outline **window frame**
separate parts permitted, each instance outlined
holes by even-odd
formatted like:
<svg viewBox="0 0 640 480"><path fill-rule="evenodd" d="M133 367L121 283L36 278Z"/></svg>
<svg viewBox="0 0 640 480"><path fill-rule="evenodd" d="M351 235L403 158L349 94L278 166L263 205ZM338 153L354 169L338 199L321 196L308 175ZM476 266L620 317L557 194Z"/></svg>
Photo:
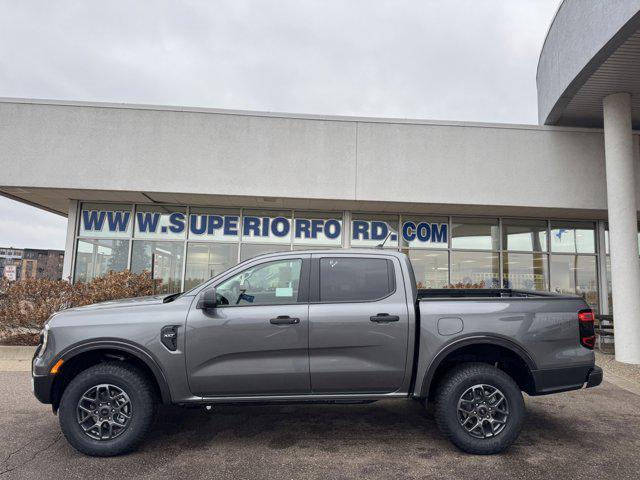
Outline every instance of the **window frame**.
<svg viewBox="0 0 640 480"><path fill-rule="evenodd" d="M297 256L288 256L261 262L256 262L249 265L242 269L236 269L227 276L226 276L214 285L210 284L204 286L197 292L196 296L200 295L205 290L212 287L217 289L219 285L252 268L279 262L293 261L296 260L301 262L299 286L298 291L298 297L296 301L286 303L252 304L216 305L216 308L257 307L267 307L308 304L309 296L309 270L310 272L309 258Z"/></svg>
<svg viewBox="0 0 640 480"><path fill-rule="evenodd" d="M340 255L324 254L313 256L311 260L311 278L310 287L309 304L316 304L320 305L331 304L354 304L375 303L386 299L396 294L398 290L398 283L396 279L396 266L393 257L382 255L358 255L346 254ZM338 259L343 258L365 260L385 260L387 264L387 272L388 280L393 281L393 289L384 296L368 300L346 300L322 301L320 295L321 280L320 269L320 261L326 259L332 259L334 258Z"/></svg>

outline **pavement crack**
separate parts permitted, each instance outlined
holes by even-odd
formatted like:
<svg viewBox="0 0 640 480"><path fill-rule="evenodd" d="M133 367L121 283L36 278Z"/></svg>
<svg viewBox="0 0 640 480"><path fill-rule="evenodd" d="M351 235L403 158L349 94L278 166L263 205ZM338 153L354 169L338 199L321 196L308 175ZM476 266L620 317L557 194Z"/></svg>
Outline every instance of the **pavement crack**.
<svg viewBox="0 0 640 480"><path fill-rule="evenodd" d="M25 443L12 452L4 459L0 462L0 466L8 462L12 457L20 452L26 447L33 443L36 439L34 438Z"/></svg>
<svg viewBox="0 0 640 480"><path fill-rule="evenodd" d="M62 433L61 432L56 435L54 440L48 444L42 449L37 451L27 460L11 468L7 468L0 472L0 476L5 474L11 472L21 466L24 466L29 463L33 461L38 455L47 451L55 445L62 437ZM11 457L19 452L35 440L30 440L15 451L10 454L2 463L6 463Z"/></svg>

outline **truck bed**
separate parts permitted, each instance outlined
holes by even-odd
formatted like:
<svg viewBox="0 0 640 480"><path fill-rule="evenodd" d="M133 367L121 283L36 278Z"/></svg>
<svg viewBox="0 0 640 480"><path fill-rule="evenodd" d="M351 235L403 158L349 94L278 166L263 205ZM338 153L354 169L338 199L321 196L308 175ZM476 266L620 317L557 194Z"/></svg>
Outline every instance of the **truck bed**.
<svg viewBox="0 0 640 480"><path fill-rule="evenodd" d="M452 288L443 288L441 289L418 289L417 299L422 300L446 298L515 298L544 297L573 298L573 296L568 296L547 292L529 291L504 288L489 289L475 288L458 289Z"/></svg>

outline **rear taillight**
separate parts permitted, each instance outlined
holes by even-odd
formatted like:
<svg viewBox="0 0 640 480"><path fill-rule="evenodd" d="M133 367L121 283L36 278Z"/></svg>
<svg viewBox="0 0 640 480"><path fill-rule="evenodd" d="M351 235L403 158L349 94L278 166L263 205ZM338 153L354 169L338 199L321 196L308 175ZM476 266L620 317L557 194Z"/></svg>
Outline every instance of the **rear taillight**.
<svg viewBox="0 0 640 480"><path fill-rule="evenodd" d="M580 341L581 345L589 349L593 349L595 344L596 336L595 338L594 321L595 317L593 312L590 308L586 310L582 310L578 312L579 328Z"/></svg>

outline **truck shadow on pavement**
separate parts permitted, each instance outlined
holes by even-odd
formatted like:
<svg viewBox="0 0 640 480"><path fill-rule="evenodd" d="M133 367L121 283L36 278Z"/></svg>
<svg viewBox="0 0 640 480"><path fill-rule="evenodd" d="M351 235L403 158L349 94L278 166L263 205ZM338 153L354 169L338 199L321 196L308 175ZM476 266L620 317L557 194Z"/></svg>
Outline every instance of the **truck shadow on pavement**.
<svg viewBox="0 0 640 480"><path fill-rule="evenodd" d="M326 453L336 452L354 442L373 448L405 443L409 440L450 454L458 451L440 434L432 413L416 401L381 401L372 404L354 405L325 405L321 404L216 406L210 411L199 408L161 407L146 449L161 445L163 449L189 449L204 450L239 443L245 449L251 445L276 450L313 448ZM579 442L580 431L552 412L535 408L528 411L522 434L512 450L537 445L546 441L559 442Z"/></svg>
<svg viewBox="0 0 640 480"><path fill-rule="evenodd" d="M514 445L503 454L483 457L463 454L439 434L432 415L415 401L385 401L364 405L307 405L235 406L214 407L213 411L161 406L154 428L138 450L128 455L112 458L91 458L78 453L62 437L57 420L46 406L38 404L28 393L28 376L4 374L12 390L0 393L0 437L8 444L0 466L0 478L90 478L98 470L104 478L275 479L292 478L309 479L419 479L426 478L451 479L576 478L636 478L640 465L637 454L640 434L640 397L606 383L596 389L543 397L526 398L527 416L522 433Z"/></svg>

